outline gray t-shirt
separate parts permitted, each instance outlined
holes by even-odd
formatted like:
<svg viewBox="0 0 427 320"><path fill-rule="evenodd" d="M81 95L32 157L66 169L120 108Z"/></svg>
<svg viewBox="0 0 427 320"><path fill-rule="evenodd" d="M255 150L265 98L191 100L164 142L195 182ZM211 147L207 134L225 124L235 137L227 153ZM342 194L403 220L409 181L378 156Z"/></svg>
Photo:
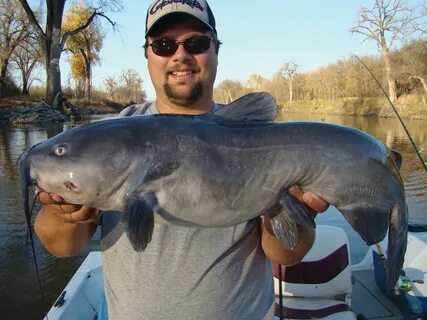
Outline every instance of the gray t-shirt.
<svg viewBox="0 0 427 320"><path fill-rule="evenodd" d="M260 220L256 219L232 227L220 228L190 228L164 223L155 224L152 240L144 252L134 252L120 223L120 212L105 212L102 217L101 244L103 260L104 282L108 305L109 320L166 319L189 319L220 320L237 319L242 320L273 319L274 304L272 269L270 262L263 253L260 243ZM128 116L142 114L148 115L158 113L155 103L144 104L131 106L121 112L119 116ZM221 107L215 104L215 109Z"/></svg>

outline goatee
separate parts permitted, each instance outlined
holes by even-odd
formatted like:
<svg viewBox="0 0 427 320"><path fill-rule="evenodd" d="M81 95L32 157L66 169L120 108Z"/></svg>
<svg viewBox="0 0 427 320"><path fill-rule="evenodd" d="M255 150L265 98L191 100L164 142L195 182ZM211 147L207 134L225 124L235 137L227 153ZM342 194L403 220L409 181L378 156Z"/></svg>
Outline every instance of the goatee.
<svg viewBox="0 0 427 320"><path fill-rule="evenodd" d="M177 105L185 107L190 106L196 103L203 95L203 87L201 82L197 82L195 85L190 88L189 92L178 92L178 90L174 90L174 88L167 83L164 84L164 90L166 95L170 101Z"/></svg>

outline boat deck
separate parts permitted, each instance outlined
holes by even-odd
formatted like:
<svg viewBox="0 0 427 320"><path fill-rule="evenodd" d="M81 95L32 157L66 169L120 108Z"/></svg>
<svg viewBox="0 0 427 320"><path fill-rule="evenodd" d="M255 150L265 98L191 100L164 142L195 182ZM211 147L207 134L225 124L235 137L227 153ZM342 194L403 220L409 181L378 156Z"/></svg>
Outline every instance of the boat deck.
<svg viewBox="0 0 427 320"><path fill-rule="evenodd" d="M368 319L391 320L398 320L404 319L404 317L399 309L378 287L374 279L373 271L367 270L365 271L359 271L353 272L353 278L354 280L351 307L357 315L360 314Z"/></svg>

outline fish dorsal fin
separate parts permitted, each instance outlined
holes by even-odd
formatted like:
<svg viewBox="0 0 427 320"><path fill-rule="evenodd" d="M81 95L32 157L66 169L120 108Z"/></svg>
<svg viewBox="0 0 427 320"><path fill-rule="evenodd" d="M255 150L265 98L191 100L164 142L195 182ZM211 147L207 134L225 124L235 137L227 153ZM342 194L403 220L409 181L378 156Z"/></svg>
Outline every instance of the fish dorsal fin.
<svg viewBox="0 0 427 320"><path fill-rule="evenodd" d="M271 122L274 121L277 115L277 105L275 99L269 94L265 92L259 93L251 93L244 96L225 106L219 110L214 112L214 115L227 120L254 124L259 123Z"/></svg>
<svg viewBox="0 0 427 320"><path fill-rule="evenodd" d="M400 171L402 164L402 157L400 153L392 149L389 149L389 153L391 157Z"/></svg>

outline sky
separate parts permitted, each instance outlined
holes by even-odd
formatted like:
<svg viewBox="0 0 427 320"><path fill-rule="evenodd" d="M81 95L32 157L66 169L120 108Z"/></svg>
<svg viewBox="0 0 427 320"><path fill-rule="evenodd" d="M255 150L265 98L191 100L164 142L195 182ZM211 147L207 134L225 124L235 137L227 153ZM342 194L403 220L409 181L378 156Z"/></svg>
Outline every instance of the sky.
<svg viewBox="0 0 427 320"><path fill-rule="evenodd" d="M352 53L359 55L378 54L378 48L373 41L364 41L362 35L349 33L350 28L355 25L358 17L358 11L361 6L371 7L374 0L308 0L304 1L290 0L208 0L215 17L219 38L224 44L220 47L218 72L215 86L225 79L246 81L252 73L258 74L266 78L271 78L287 60L298 64L298 72L310 71L348 57ZM143 50L145 21L146 10L151 1L131 0L123 0L124 10L109 16L118 24L118 29L114 31L108 23L103 24L108 30L101 53L101 65L93 68L93 83L95 87L102 88L104 79L108 76L118 76L123 69L135 69L144 80L143 90L147 92L147 97L150 101L156 97L150 81ZM62 71L63 85L67 85L68 69L65 56L62 60ZM407 0L407 4L416 4L417 0Z"/></svg>

